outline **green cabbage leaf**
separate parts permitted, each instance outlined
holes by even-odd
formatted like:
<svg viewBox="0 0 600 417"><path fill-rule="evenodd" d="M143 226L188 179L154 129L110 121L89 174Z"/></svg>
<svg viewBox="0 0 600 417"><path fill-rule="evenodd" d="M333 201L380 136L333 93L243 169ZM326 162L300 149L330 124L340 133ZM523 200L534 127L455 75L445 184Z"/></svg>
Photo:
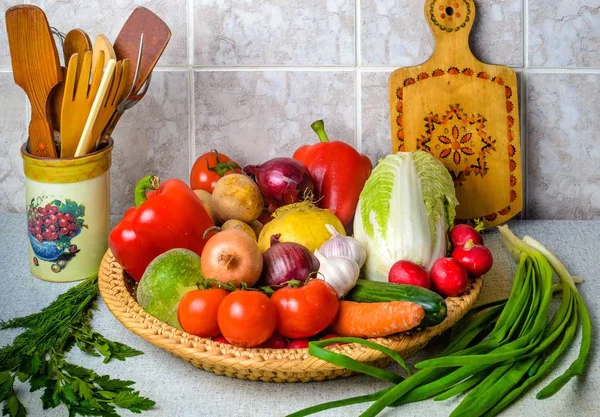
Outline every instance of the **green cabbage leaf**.
<svg viewBox="0 0 600 417"><path fill-rule="evenodd" d="M409 260L425 267L428 271L436 260L446 255L448 229L454 221L457 202L452 178L442 163L426 152L401 152L387 156L381 160L367 181L360 196L354 220L354 237L366 247L367 259L363 271L365 278L380 281L387 281L390 268L398 260Z"/></svg>

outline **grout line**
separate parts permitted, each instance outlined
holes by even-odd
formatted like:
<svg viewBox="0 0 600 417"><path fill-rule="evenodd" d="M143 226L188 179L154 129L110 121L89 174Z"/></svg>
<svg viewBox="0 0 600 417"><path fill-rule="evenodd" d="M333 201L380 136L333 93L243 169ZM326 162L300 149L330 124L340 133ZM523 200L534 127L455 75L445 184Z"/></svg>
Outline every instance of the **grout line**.
<svg viewBox="0 0 600 417"><path fill-rule="evenodd" d="M354 79L355 87L355 126L356 148L359 152L363 152L362 139L362 75L360 71L356 71Z"/></svg>
<svg viewBox="0 0 600 417"><path fill-rule="evenodd" d="M193 16L194 6L193 0L187 0L187 10L188 60L189 67L185 69L188 71L188 125L188 162L189 166L187 172L191 172L195 159L195 127L196 122L195 117L195 75L192 69L195 58L194 52L195 48L194 35L194 20Z"/></svg>
<svg viewBox="0 0 600 417"><path fill-rule="evenodd" d="M355 0L355 20L354 25L355 47L355 72L354 76L355 98L355 143L356 149L360 152L362 152L362 96L361 92L362 88L362 79L360 67L362 62L361 49L361 25L360 0Z"/></svg>
<svg viewBox="0 0 600 417"><path fill-rule="evenodd" d="M189 124L188 128L189 132L188 136L189 140L188 146L189 154L189 167L188 172L191 172L192 167L196 157L195 154L196 151L195 146L195 129L196 125L195 110L195 75L193 71L189 71L188 75L189 91L188 106L189 116Z"/></svg>
<svg viewBox="0 0 600 417"><path fill-rule="evenodd" d="M524 68L529 68L529 6L529 0L523 0L523 11L522 16L523 20L522 22L523 44L523 64Z"/></svg>
<svg viewBox="0 0 600 417"><path fill-rule="evenodd" d="M262 67L256 66L196 66L188 65L186 66L157 66L154 71L168 71L181 72L185 71L208 72L308 72L351 72L355 71L366 72L391 72L399 68L399 66L362 66L358 65L350 66L269 66ZM542 73L589 74L593 74L600 73L600 68L596 67L584 68L555 68L533 67L508 67L518 72ZM11 66L0 66L0 72L11 72Z"/></svg>
<svg viewBox="0 0 600 417"><path fill-rule="evenodd" d="M528 216L528 207L529 203L528 192L529 188L528 183L528 146L529 142L528 138L527 111L528 98L527 89L527 82L529 67L529 0L523 0L522 26L523 40L523 70L521 74L521 90L520 125L521 133L521 156L522 194L523 203L520 218L525 221Z"/></svg>
<svg viewBox="0 0 600 417"><path fill-rule="evenodd" d="M519 118L520 118L521 139L520 143L521 147L521 162L523 194L523 207L520 216L521 220L526 220L528 216L528 208L529 202L528 193L529 187L528 164L528 149L529 145L528 134L529 131L527 121L528 90L527 89L527 73L525 70L521 75L520 90L521 88L521 102Z"/></svg>

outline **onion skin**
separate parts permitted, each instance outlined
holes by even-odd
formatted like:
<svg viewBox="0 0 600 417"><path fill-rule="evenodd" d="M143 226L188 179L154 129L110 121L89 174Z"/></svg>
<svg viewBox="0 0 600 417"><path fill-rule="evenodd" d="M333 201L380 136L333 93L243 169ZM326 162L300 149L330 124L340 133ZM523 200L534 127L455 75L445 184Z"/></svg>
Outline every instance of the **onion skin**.
<svg viewBox="0 0 600 417"><path fill-rule="evenodd" d="M214 279L225 283L232 282L237 286L243 282L250 287L254 285L258 280L260 276L263 264L263 257L256 243L249 235L242 231L234 229L230 229L219 232L209 239L202 252L201 261L201 268L203 275L207 278Z"/></svg>
<svg viewBox="0 0 600 417"><path fill-rule="evenodd" d="M279 242L279 234L271 236L271 246L263 255L263 269L260 281L261 285L276 286L283 284L291 280L297 280L303 283L307 280L310 274L318 271L320 264L317 258L305 247L297 243L289 242Z"/></svg>
<svg viewBox="0 0 600 417"><path fill-rule="evenodd" d="M254 178L260 190L269 212L272 212L279 207L307 199L313 199L315 190L310 173L304 164L292 158L284 157L279 157L270 160L261 165L250 165L243 168L246 173Z"/></svg>

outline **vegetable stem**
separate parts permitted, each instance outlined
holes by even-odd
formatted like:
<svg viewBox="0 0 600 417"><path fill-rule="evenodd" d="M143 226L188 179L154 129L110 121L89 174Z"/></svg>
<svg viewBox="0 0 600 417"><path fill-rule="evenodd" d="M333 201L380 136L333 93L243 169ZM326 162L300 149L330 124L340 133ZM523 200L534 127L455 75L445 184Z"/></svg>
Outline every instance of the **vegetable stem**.
<svg viewBox="0 0 600 417"><path fill-rule="evenodd" d="M148 175L140 180L137 184L135 188L134 194L135 200L135 206L138 207L147 200L147 192L158 189L160 185L160 181L158 177L153 175Z"/></svg>
<svg viewBox="0 0 600 417"><path fill-rule="evenodd" d="M320 142L329 142L329 139L325 131L324 124L323 120L317 120L311 124L311 127L316 134L318 135Z"/></svg>

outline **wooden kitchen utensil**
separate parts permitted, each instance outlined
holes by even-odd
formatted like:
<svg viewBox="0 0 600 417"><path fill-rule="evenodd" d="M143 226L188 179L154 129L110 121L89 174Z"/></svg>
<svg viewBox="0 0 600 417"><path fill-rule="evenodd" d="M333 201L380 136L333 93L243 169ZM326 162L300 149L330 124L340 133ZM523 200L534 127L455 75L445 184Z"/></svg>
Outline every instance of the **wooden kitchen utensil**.
<svg viewBox="0 0 600 417"><path fill-rule="evenodd" d="M18 5L8 9L5 16L14 80L26 93L31 104L31 120L29 126L29 149L32 154L38 156L56 158L57 154L53 138L53 131L49 121L49 97L52 90L62 79L62 75L58 54L46 16L40 8L32 5Z"/></svg>
<svg viewBox="0 0 600 417"><path fill-rule="evenodd" d="M68 65L71 56L76 53L82 56L92 48L90 40L87 34L82 29L73 29L66 34L63 43L63 51L65 66L61 66L61 70L63 75L63 80L54 89L51 94L51 102L50 106L51 122L54 129L60 131L60 122L62 107L62 101L64 93L64 82L67 72L66 65ZM77 78L83 64L83 59L78 61L75 83Z"/></svg>
<svg viewBox="0 0 600 417"><path fill-rule="evenodd" d="M128 18L116 39L114 45L114 49L118 60L129 58L131 62L135 62L138 54L141 33L144 33L144 48L140 65L137 69L130 65L128 80L132 82L136 71L138 71L138 76L132 91L131 95L135 95L142 87L151 73L167 45L171 37L171 33L169 28L164 21L151 11L143 7L137 7Z"/></svg>
<svg viewBox="0 0 600 417"><path fill-rule="evenodd" d="M116 64L116 60L112 59L109 59L104 71L100 85L87 119L86 123L75 153L75 157L79 157L85 155L94 147L96 139L92 137L92 129L109 88ZM104 61L98 61L97 66L99 66Z"/></svg>
<svg viewBox="0 0 600 417"><path fill-rule="evenodd" d="M66 34L63 45L63 50L65 66L69 63L71 56L76 53L83 57L86 52L92 51L92 46L91 41L87 33L80 29L72 29ZM84 61L82 60L78 62L78 69L77 74L79 74Z"/></svg>
<svg viewBox="0 0 600 417"><path fill-rule="evenodd" d="M50 95L50 105L49 113L50 123L53 129L60 132L60 122L62 103L63 98L64 94L64 79L66 79L67 70L65 66L60 66L61 70L63 81L61 81L55 86Z"/></svg>
<svg viewBox="0 0 600 417"><path fill-rule="evenodd" d="M457 208L457 220L482 219L486 227L497 225L516 215L522 210L519 116L516 73L508 67L484 64L475 58L469 48L468 39L475 17L475 3L471 0L426 0L425 5L425 16L435 36L435 49L429 60L418 66L398 69L391 74L389 80L392 144L392 152L424 150L437 157L449 169L455 184L456 194L460 204Z"/></svg>
<svg viewBox="0 0 600 417"><path fill-rule="evenodd" d="M95 68L97 60L96 57L100 56L99 52L104 50L104 64L108 63L110 59L117 59L115 52L111 43L105 35L101 34L96 36L92 51L93 51L92 60L92 67Z"/></svg>
<svg viewBox="0 0 600 417"><path fill-rule="evenodd" d="M93 69L92 80L89 85L90 74L92 71L92 52L87 52L81 57L77 54L73 54L70 59L67 70L67 76L65 80L65 90L61 115L61 158L70 157L74 156L88 117L101 83L102 77L104 58L104 52L100 51L101 58L97 64ZM77 77L78 60L83 60L81 71L79 77Z"/></svg>
<svg viewBox="0 0 600 417"><path fill-rule="evenodd" d="M102 137L102 133L111 119L118 105L126 96L128 92L128 81L129 67L130 63L129 58L116 63L114 74L105 98L101 106L92 129L91 137L96 147Z"/></svg>

